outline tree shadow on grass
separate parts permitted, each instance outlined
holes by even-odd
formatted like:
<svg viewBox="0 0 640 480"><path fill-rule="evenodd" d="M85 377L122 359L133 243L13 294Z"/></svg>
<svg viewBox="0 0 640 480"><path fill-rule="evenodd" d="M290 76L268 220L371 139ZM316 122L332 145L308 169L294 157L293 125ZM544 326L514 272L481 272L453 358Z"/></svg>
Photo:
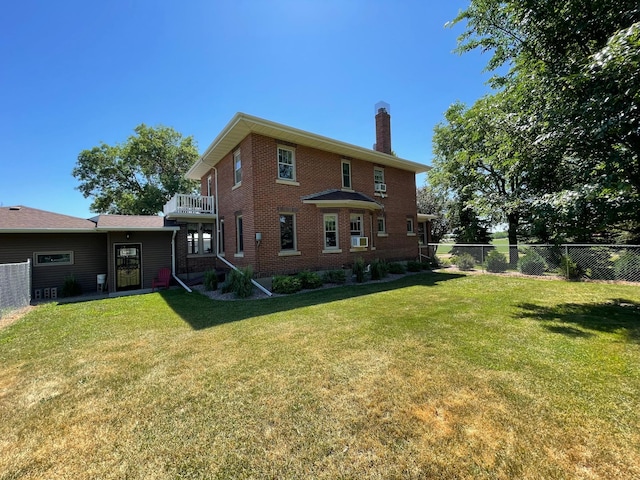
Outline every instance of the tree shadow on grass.
<svg viewBox="0 0 640 480"><path fill-rule="evenodd" d="M589 304L565 303L551 307L538 305L530 303L523 303L516 306L522 311L515 316L519 318L528 318L547 322L543 327L551 332L558 333L578 338L592 336L597 332L623 332L628 340L640 344L640 303L631 300L616 298L601 303Z"/></svg>
<svg viewBox="0 0 640 480"><path fill-rule="evenodd" d="M442 282L463 277L464 275L444 273L437 273L410 275L397 280L383 283L368 283L330 288L285 296L257 300L237 301L228 301L212 300L205 296L197 293L190 294L180 290L166 290L160 293L166 303L186 322L195 330L208 328L223 324L274 313L323 304L394 290L415 286L435 286Z"/></svg>

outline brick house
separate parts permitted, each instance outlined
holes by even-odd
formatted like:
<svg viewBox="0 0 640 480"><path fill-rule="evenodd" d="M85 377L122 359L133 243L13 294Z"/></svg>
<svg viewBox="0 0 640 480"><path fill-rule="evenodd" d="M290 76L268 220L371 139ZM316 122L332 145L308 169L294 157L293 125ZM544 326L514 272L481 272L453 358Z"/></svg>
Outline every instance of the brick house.
<svg viewBox="0 0 640 480"><path fill-rule="evenodd" d="M187 178L200 180L200 195L177 195L165 205L164 212L167 218L175 221L180 228L176 241L176 268L178 275L187 278L228 262L238 267L252 266L257 277L298 272L304 270L324 270L351 266L359 256L368 262L378 257L389 261L417 259L419 252L420 231L427 231L425 217L417 217L415 174L428 171L427 166L392 155L389 106L381 102L376 107L376 143L373 150L353 145L242 113L236 114L186 174Z"/></svg>

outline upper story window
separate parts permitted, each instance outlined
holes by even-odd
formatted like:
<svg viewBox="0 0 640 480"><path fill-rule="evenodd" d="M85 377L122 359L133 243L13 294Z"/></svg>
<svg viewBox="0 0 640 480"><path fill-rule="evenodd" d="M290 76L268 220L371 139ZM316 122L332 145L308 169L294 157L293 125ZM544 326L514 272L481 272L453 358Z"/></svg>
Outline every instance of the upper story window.
<svg viewBox="0 0 640 480"><path fill-rule="evenodd" d="M379 184L383 184L385 183L384 172L384 168L374 167L374 184L378 185Z"/></svg>
<svg viewBox="0 0 640 480"><path fill-rule="evenodd" d="M352 189L351 176L351 162L347 160L343 160L341 163L342 175L342 187L346 189Z"/></svg>
<svg viewBox="0 0 640 480"><path fill-rule="evenodd" d="M233 153L234 171L234 185L239 185L242 180L242 173L241 154L240 149Z"/></svg>
<svg viewBox="0 0 640 480"><path fill-rule="evenodd" d="M207 196L212 196L212 177L210 174L207 178L206 193Z"/></svg>
<svg viewBox="0 0 640 480"><path fill-rule="evenodd" d="M295 150L287 147L279 146L277 150L278 154L278 178L282 180L296 181L295 161Z"/></svg>

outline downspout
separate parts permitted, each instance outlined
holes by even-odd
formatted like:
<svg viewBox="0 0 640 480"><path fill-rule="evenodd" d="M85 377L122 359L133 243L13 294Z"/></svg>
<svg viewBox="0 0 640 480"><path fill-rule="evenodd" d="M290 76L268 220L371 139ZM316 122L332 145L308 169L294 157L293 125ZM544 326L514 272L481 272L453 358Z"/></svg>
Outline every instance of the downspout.
<svg viewBox="0 0 640 480"><path fill-rule="evenodd" d="M173 278L188 292L192 294L192 290L178 277L177 278L175 264L176 264L175 257L175 239L177 231L173 230L172 238L171 242L172 252L172 262L171 269Z"/></svg>
<svg viewBox="0 0 640 480"><path fill-rule="evenodd" d="M216 220L216 258L221 260L225 264L234 270L239 271L239 269L224 258L220 254L219 248L220 240L219 215L218 192L218 173L216 167L212 167L215 172L215 198ZM272 296L272 293L263 286L253 279L251 279L252 284L262 291L264 293L270 297Z"/></svg>

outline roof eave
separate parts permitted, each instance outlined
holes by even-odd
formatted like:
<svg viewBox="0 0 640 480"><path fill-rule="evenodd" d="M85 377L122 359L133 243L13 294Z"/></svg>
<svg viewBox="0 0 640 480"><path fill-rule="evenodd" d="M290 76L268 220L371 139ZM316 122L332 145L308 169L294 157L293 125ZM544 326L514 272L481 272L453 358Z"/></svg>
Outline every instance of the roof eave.
<svg viewBox="0 0 640 480"><path fill-rule="evenodd" d="M382 205L374 202L359 200L318 200L308 199L303 201L303 203L308 204L314 204L319 207L332 208L363 208L369 210L381 210L383 209Z"/></svg>
<svg viewBox="0 0 640 480"><path fill-rule="evenodd" d="M339 154L348 157L356 158L387 166L419 173L427 172L430 168L429 166L354 145L263 119L239 112L231 120L209 146L197 162L186 173L186 178L193 180L199 180L206 172L212 168L252 131L266 136Z"/></svg>

